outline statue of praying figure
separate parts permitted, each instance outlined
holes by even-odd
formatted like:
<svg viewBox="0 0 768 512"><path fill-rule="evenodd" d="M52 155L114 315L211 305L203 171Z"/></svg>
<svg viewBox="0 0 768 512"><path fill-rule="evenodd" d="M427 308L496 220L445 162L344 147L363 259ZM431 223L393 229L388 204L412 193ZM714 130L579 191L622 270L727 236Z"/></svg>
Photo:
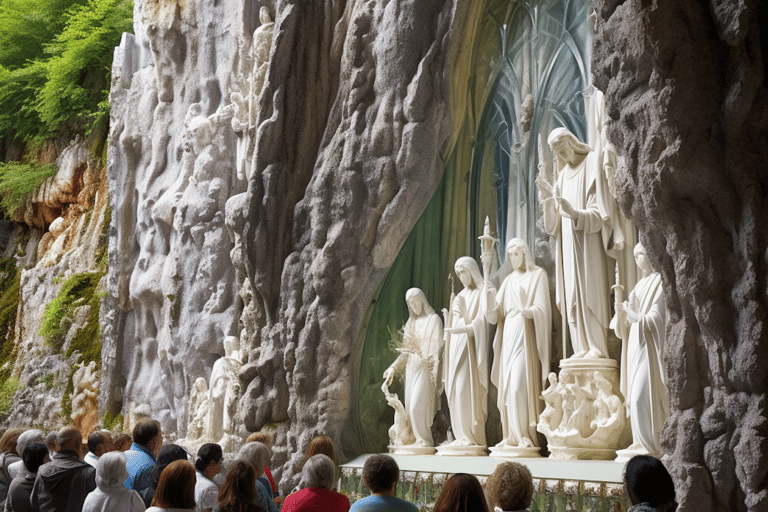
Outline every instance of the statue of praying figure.
<svg viewBox="0 0 768 512"><path fill-rule="evenodd" d="M192 390L190 394L190 401L188 409L188 415L189 419L187 429L186 439L190 441L194 441L202 437L207 428L207 422L209 409L208 392L208 386L204 378L200 377L195 380Z"/></svg>
<svg viewBox="0 0 768 512"><path fill-rule="evenodd" d="M578 141L572 133L563 127L551 131L548 142L556 157L557 177L554 185L541 176L536 180L542 205L545 230L556 239L556 303L567 323L575 358L590 357L607 357L607 330L610 318L610 301L611 277L606 249L611 237L609 225L604 220L608 217L607 200L608 186L598 186L598 180L604 180L603 174L590 147Z"/></svg>
<svg viewBox="0 0 768 512"><path fill-rule="evenodd" d="M234 384L239 384L238 372L242 366L239 353L239 338L232 336L227 336L224 341L225 356L215 361L211 374L208 397L209 405L209 411L206 436L211 442L218 442L227 433L226 428L231 426L231 405L237 397L233 397L232 393L235 388Z"/></svg>
<svg viewBox="0 0 768 512"><path fill-rule="evenodd" d="M423 291L418 288L410 288L405 296L409 312L409 317L404 327L402 346L396 350L401 354L384 373L385 386L389 387L393 380L396 372L401 367L405 366L404 385L404 410L414 437L413 445L424 447L434 446L431 428L436 413L439 408L442 386L439 378L440 358L443 347L443 328L441 319L429 304ZM396 438L403 439L408 438L398 431Z"/></svg>
<svg viewBox="0 0 768 512"><path fill-rule="evenodd" d="M491 381L498 388L497 403L501 416L503 439L495 448L502 450L508 447L529 448L539 447L536 425L542 410L540 396L549 371L551 332L551 314L549 290L546 271L535 265L527 244L518 237L507 242L506 250L512 271L503 281L493 303L489 304L486 317L491 324L498 324L493 345L494 357L491 373Z"/></svg>
<svg viewBox="0 0 768 512"><path fill-rule="evenodd" d="M488 297L495 297L496 293L494 287L485 281L476 261L470 257L460 257L455 264L455 271L465 288L456 296L451 308L451 325L444 328L449 336L447 340L444 354L444 383L450 413L451 427L455 441L448 446L485 448L486 444L485 424L487 416L487 399L489 383L489 327L485 314L487 309Z"/></svg>
<svg viewBox="0 0 768 512"><path fill-rule="evenodd" d="M665 300L660 275L652 270L643 246L637 243L634 251L636 263L643 275L625 302L618 305L615 321L615 331L618 337L626 341L626 356L622 358L622 390L627 402L633 441L627 451L661 456L660 433L669 412L669 400L663 364L666 316Z"/></svg>

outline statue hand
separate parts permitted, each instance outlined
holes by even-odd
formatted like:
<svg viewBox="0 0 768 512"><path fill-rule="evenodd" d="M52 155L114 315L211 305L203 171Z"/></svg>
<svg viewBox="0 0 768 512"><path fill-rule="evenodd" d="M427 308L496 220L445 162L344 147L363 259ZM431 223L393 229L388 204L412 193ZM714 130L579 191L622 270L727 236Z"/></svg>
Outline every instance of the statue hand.
<svg viewBox="0 0 768 512"><path fill-rule="evenodd" d="M394 370L390 367L384 372L383 377L385 380L385 385L388 387L392 382L394 375Z"/></svg>
<svg viewBox="0 0 768 512"><path fill-rule="evenodd" d="M635 311L626 305L623 309L624 309L626 316L628 322L633 323L637 323L640 319L640 315Z"/></svg>
<svg viewBox="0 0 768 512"><path fill-rule="evenodd" d="M530 309L526 308L520 311L525 318L529 319L533 318L533 313Z"/></svg>
<svg viewBox="0 0 768 512"><path fill-rule="evenodd" d="M578 218L578 211L572 206L568 200L562 197L558 196L557 199L559 205L563 216L567 217L574 220Z"/></svg>
<svg viewBox="0 0 768 512"><path fill-rule="evenodd" d="M450 334L461 334L466 333L466 327L462 325L462 326L453 327L445 328L444 331Z"/></svg>

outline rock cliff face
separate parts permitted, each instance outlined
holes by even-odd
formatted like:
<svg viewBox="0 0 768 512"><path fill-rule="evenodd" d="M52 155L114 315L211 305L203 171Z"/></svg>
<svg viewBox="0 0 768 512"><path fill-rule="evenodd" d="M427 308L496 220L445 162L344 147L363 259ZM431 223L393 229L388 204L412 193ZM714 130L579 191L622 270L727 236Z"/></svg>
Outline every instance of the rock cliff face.
<svg viewBox="0 0 768 512"><path fill-rule="evenodd" d="M671 2L593 1L597 14L593 67L595 84L605 92L609 136L628 161L616 178L622 205L639 226L642 242L664 281L668 311L666 364L672 411L662 438L681 501L681 510L768 510L768 413L766 409L768 334L765 327L768 305L766 283L768 172L768 98L765 81L765 63L761 38L768 10L754 1Z"/></svg>
<svg viewBox="0 0 768 512"><path fill-rule="evenodd" d="M266 4L275 18L273 28L259 31L258 2L214 2L135 2L135 35L125 35L114 60L108 177L113 214L110 235L109 297L102 308L103 364L100 398L101 410L116 413L121 407L131 423L140 404L148 404L152 415L181 437L186 431L188 397L196 378L209 378L213 362L222 355L225 335L240 336L245 362L240 374L242 397L234 409L240 435L277 423L278 447L272 464L291 474L310 438L323 432L341 444L361 350L358 337L366 309L386 271L435 188L443 167L440 156L450 132L447 71L459 51L468 6L463 2L417 0L391 2L281 1ZM264 33L273 35L265 52Z"/></svg>

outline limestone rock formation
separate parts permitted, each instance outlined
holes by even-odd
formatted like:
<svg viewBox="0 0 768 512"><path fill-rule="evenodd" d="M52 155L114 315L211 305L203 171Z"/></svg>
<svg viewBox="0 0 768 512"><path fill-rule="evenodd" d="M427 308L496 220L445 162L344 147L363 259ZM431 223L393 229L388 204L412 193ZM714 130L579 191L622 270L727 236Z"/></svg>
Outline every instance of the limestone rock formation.
<svg viewBox="0 0 768 512"><path fill-rule="evenodd" d="M605 92L609 136L627 161L617 172L617 191L623 208L639 226L641 241L663 281L668 311L665 363L670 395L671 416L665 424L661 439L684 511L768 510L768 411L767 407L768 375L765 358L768 350L766 277L768 174L768 97L765 80L766 63L760 36L765 26L765 6L742 0L701 2L690 1L654 2L595 0L596 28L592 69L596 85Z"/></svg>

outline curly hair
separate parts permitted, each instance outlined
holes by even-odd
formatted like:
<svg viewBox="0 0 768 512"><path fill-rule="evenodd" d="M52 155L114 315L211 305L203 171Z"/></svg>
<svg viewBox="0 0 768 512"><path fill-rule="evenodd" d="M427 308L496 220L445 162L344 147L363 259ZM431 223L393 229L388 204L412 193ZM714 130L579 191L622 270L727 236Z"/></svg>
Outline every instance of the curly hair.
<svg viewBox="0 0 768 512"><path fill-rule="evenodd" d="M486 490L493 504L504 510L519 510L529 508L532 499L533 487L531 471L524 465L516 462L505 462L498 465L486 482Z"/></svg>

